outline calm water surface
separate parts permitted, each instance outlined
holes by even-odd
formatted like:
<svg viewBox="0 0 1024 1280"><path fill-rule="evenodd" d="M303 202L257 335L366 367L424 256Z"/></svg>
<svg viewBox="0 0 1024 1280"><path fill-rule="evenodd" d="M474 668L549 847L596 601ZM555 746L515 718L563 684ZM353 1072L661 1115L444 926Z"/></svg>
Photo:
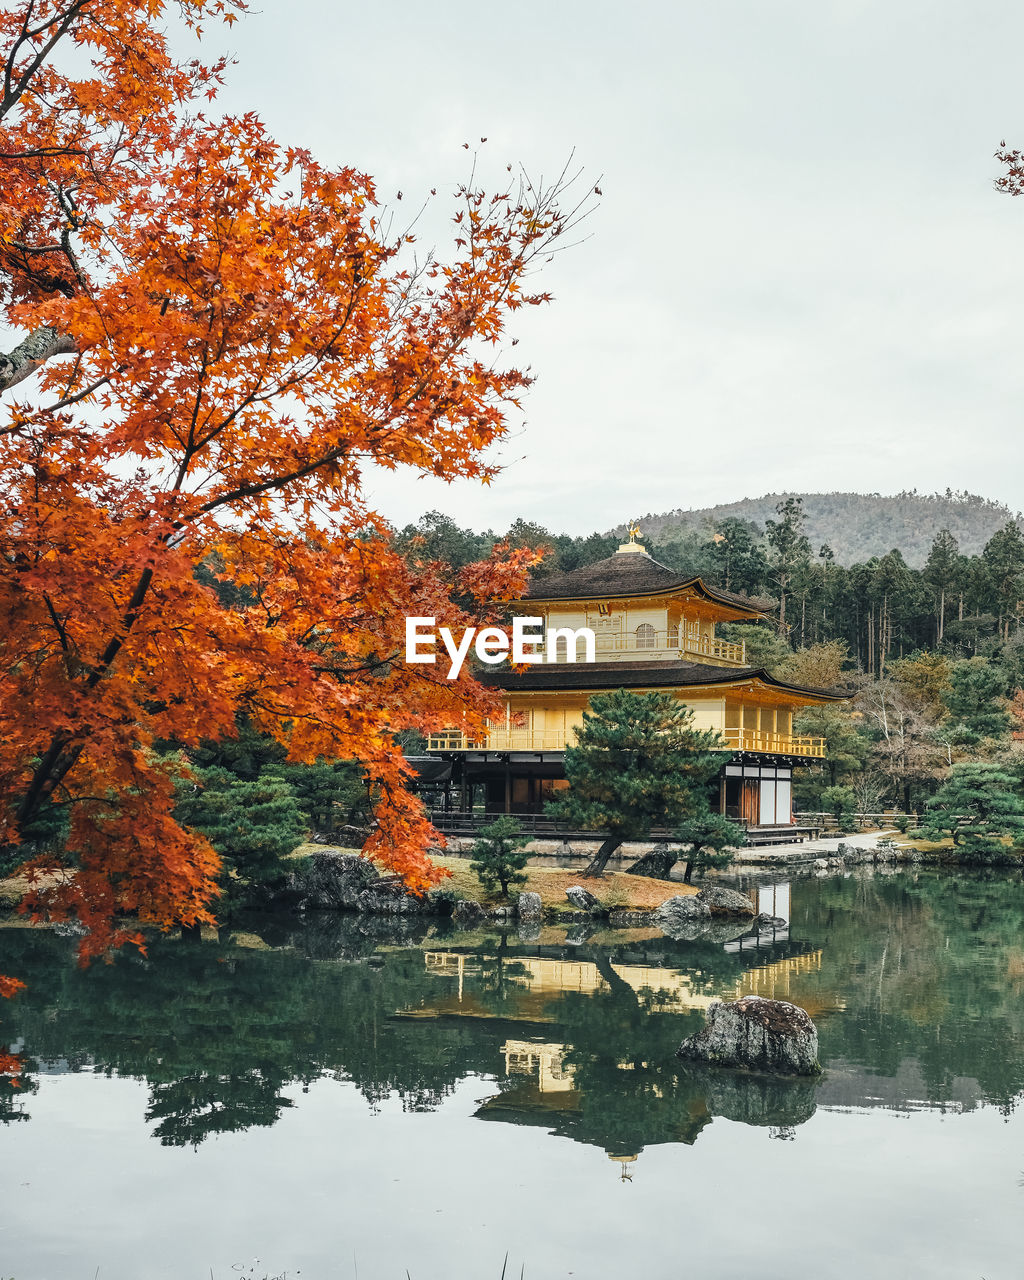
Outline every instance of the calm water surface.
<svg viewBox="0 0 1024 1280"><path fill-rule="evenodd" d="M182 1280L229 1280L234 1274L327 1280L459 1280L498 1280L507 1251L509 1278L701 1277L916 1277L1019 1280L1024 1269L1024 1016L1024 887L1018 877L857 874L754 886L790 923L775 933L674 942L648 934L464 933L433 924L344 919L264 921L224 942L162 942L150 954L78 971L70 942L38 930L0 928L0 971L23 976L30 989L1 1009L0 1044L13 1041L27 1056L26 1088L0 1100L0 1277L9 1280ZM796 1000L817 1020L826 1075L820 1082L785 1083L725 1072L685 1071L672 1056L681 1038L700 1027L709 1000L755 993Z"/></svg>

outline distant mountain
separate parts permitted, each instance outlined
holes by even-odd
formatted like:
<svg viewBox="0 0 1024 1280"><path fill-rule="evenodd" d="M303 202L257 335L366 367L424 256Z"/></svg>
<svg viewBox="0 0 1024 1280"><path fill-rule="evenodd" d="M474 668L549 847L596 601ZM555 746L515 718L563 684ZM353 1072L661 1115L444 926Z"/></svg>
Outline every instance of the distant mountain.
<svg viewBox="0 0 1024 1280"><path fill-rule="evenodd" d="M729 516L751 522L763 530L766 520L775 518L777 504L792 496L801 497L806 518L805 531L816 555L822 543L829 543L839 563L846 565L862 562L898 547L911 567L922 567L936 533L946 527L959 540L961 554L977 555L994 532L1012 519L1024 528L1024 517L1002 504L970 493L947 490L944 494L923 495L913 491L891 495L846 493L777 493L701 509L679 509L662 514L650 513L637 520L643 536L662 544L685 530L713 532L716 524ZM612 531L616 535L625 534L625 524Z"/></svg>

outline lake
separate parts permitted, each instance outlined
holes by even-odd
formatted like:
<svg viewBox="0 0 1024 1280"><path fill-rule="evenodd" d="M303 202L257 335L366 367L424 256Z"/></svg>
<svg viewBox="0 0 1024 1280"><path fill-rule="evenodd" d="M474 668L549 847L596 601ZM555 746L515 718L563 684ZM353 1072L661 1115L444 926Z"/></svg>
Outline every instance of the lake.
<svg viewBox="0 0 1024 1280"><path fill-rule="evenodd" d="M1018 1280L1024 1236L1024 887L1019 874L856 873L741 882L788 922L774 931L678 943L651 932L458 932L447 921L340 917L259 919L222 941L157 940L146 959L128 953L83 971L74 962L73 941L36 928L0 927L0 972L23 977L30 989L0 1007L0 1039L26 1053L24 1088L0 1095L0 1278L30 1280L229 1280L233 1276L346 1280L499 1280L507 1254L506 1280L791 1276ZM701 1024L709 1001L748 994L789 998L809 1011L819 1027L823 1079L793 1082L683 1067L673 1052Z"/></svg>

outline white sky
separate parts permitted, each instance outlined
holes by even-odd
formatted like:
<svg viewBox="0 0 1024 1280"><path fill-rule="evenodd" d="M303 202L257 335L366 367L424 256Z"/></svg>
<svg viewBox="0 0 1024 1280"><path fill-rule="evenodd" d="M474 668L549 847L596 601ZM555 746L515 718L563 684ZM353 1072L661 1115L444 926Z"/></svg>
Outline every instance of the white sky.
<svg viewBox="0 0 1024 1280"><path fill-rule="evenodd" d="M207 48L232 48L239 60L222 101L227 110L258 110L280 140L306 146L326 162L354 165L376 176L382 196L402 189L408 209L435 184L442 192L469 174L463 142L489 138L482 157L499 182L508 159L549 176L572 151L605 193L586 242L554 262L542 279L557 301L516 324L519 357L538 375L514 437L502 450L508 468L490 489L400 476L375 478L370 488L382 512L399 525L436 506L468 526L504 528L519 514L560 531L587 532L651 510L704 505L785 489L882 491L966 488L1021 508L1024 476L1016 455L1024 381L1024 203L994 193L999 140L1024 145L1024 86L1019 73L1024 7L995 0L774 0L638 0L630 6L575 0L506 5L380 0L370 6L319 0L265 0L264 7L227 31L210 23Z"/></svg>

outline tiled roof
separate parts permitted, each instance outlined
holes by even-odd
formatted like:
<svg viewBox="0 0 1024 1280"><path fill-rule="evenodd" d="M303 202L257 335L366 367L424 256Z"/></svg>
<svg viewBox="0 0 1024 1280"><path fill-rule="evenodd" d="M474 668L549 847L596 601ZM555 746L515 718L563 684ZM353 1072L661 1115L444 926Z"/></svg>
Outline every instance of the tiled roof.
<svg viewBox="0 0 1024 1280"><path fill-rule="evenodd" d="M707 586L699 577L682 574L661 564L642 551L616 553L602 560L566 573L532 579L525 599L538 601L589 598L605 598L654 594L691 586L711 600L740 609L753 616L762 612L750 599Z"/></svg>
<svg viewBox="0 0 1024 1280"><path fill-rule="evenodd" d="M623 661L587 663L534 664L519 672L504 667L474 674L481 683L511 692L523 691L600 690L627 688L661 689L726 684L735 685L757 680L773 688L826 700L841 700L849 696L848 691L805 688L786 683L772 676L762 667L725 667L669 659L633 662Z"/></svg>

